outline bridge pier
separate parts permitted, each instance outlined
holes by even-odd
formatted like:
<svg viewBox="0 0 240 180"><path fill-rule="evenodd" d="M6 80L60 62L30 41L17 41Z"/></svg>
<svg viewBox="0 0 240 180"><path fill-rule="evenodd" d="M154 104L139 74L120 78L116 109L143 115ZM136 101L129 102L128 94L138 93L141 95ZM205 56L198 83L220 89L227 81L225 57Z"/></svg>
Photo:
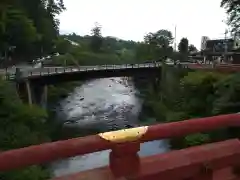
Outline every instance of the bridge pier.
<svg viewBox="0 0 240 180"><path fill-rule="evenodd" d="M28 99L27 97L28 101L28 104L31 106L33 104L32 99L32 93L29 81L24 82L26 83L26 87L27 95Z"/></svg>
<svg viewBox="0 0 240 180"><path fill-rule="evenodd" d="M48 107L47 106L47 91L48 93L47 88L48 90L47 85L42 86L42 85L33 84L30 86L31 90L31 96L30 95L28 99L30 100L31 97L32 100L32 104L35 104L40 106L44 108ZM30 102L29 104L31 105Z"/></svg>
<svg viewBox="0 0 240 180"><path fill-rule="evenodd" d="M18 93L20 97L23 101L24 102L28 103L31 107L34 104L38 105L44 108L48 107L47 106L47 97L48 89L47 85L41 85L33 83L29 82L31 81L26 80L26 81L19 83L18 82L17 90L18 88Z"/></svg>

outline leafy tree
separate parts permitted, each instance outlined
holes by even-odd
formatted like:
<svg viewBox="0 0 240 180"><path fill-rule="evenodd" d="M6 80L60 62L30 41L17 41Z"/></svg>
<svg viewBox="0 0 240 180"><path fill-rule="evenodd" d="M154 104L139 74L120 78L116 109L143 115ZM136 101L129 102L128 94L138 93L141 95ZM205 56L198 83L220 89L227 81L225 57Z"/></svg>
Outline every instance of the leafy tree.
<svg viewBox="0 0 240 180"><path fill-rule="evenodd" d="M173 37L171 32L167 30L163 30L165 29L161 30L160 30L154 33L150 33L145 36L144 39L146 43L152 45L162 48L166 48L170 46L170 43L171 45L173 41Z"/></svg>
<svg viewBox="0 0 240 180"><path fill-rule="evenodd" d="M197 52L198 51L196 47L192 44L190 44L188 48L188 52Z"/></svg>
<svg viewBox="0 0 240 180"><path fill-rule="evenodd" d="M180 53L181 54L180 59L181 60L183 61L187 59L188 53L188 43L189 43L187 38L182 38L178 46L178 49Z"/></svg>
<svg viewBox="0 0 240 180"><path fill-rule="evenodd" d="M187 38L182 38L180 41L179 46L178 44L178 49L180 53L185 54L189 53L188 52L188 45L189 43Z"/></svg>
<svg viewBox="0 0 240 180"><path fill-rule="evenodd" d="M239 15L240 9L240 1L238 0L222 0L221 3L221 7L225 8L228 15L228 17L227 24L231 26L233 32L239 32L240 28L240 13Z"/></svg>
<svg viewBox="0 0 240 180"><path fill-rule="evenodd" d="M173 39L172 34L170 31L162 29L154 33L148 33L144 38L144 43L140 43L138 46L139 49L136 50L136 57L138 58L142 56L142 57L146 57L148 60L151 59L161 59L166 56L170 56L172 54L173 50L171 46Z"/></svg>
<svg viewBox="0 0 240 180"><path fill-rule="evenodd" d="M101 33L101 26L100 26L96 23L94 28L92 30L91 45L90 43L92 51L97 52L99 52L102 46L103 41Z"/></svg>
<svg viewBox="0 0 240 180"><path fill-rule="evenodd" d="M1 36L4 41L2 43L2 48L1 48L4 52L8 51L9 47L14 46L16 47L15 52L15 54L19 56L23 56L29 53L28 47L29 49L34 41L35 42L38 38L38 35L36 29L33 24L33 23L30 19L26 17L24 13L18 10L12 8L8 8L7 7L6 12L5 32L3 32Z"/></svg>
<svg viewBox="0 0 240 180"><path fill-rule="evenodd" d="M33 58L33 57L51 53L53 49L54 45L54 41L56 40L59 33L58 30L59 23L56 17L65 9L64 5L62 0L34 0L30 1L22 0L15 0L7 1L5 0L0 2L0 36L1 40L0 45L0 53L4 54L8 48L12 46L16 47L14 53L12 54L13 58L18 60L24 59L24 60Z"/></svg>

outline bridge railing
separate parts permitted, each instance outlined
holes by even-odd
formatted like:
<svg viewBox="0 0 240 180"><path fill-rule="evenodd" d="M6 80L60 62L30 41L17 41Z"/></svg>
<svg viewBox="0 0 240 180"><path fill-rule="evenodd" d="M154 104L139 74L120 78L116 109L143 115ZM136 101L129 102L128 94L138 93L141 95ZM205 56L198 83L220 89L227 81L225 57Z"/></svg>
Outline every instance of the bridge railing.
<svg viewBox="0 0 240 180"><path fill-rule="evenodd" d="M159 67L162 65L159 63L147 63L143 64L133 64L115 65L106 65L92 66L88 66L72 67L74 66L68 67L53 67L45 68L33 69L29 71L28 70L26 75L25 73L25 76L41 76L55 74L68 73L86 71L90 71L109 70L121 69L132 68L138 68L155 67Z"/></svg>
<svg viewBox="0 0 240 180"><path fill-rule="evenodd" d="M152 63L138 64L134 64L114 65L104 65L94 66L90 66L84 67L86 66L76 67L58 67L54 68L50 67L51 68L45 68L33 69L26 72L25 76L42 76L54 74L68 73L79 72L84 71L82 72L89 71L98 71L105 70L124 69L133 68L131 69L138 68L145 68L160 67L163 65L162 64L158 62L159 63ZM213 66L208 64L204 64L200 65L195 63L181 63L181 66L184 68L197 69L211 69L214 67ZM234 65L236 64L232 65L217 65L216 68L236 68L240 67L239 65Z"/></svg>
<svg viewBox="0 0 240 180"><path fill-rule="evenodd" d="M42 144L19 149L12 150L0 153L0 172L2 172L37 164L41 164L60 159L110 149L112 150L109 157L109 167L106 167L105 170L117 177L133 175L136 176L134 180L152 177L153 174L158 177L161 175L168 176L177 171L184 177L193 173L200 173L202 166L210 168L210 173L214 170L224 168L230 166L240 166L240 144L238 140L226 141L228 142L207 146L202 148L192 149L185 151L180 151L178 156L174 150L168 158L167 154L141 161L137 153L140 148L140 143L156 140L177 137L195 133L209 131L215 129L230 127L236 127L240 126L240 114L230 114L226 115L188 120L178 122L168 123L122 130L103 133L95 135L77 138L68 140ZM206 160L208 164L205 166L204 164ZM171 169L166 169L167 167ZM178 173L174 175L179 175Z"/></svg>
<svg viewBox="0 0 240 180"><path fill-rule="evenodd" d="M69 73L78 72L92 71L111 70L116 70L132 68L132 69L139 68L146 68L161 67L163 63L159 62L154 63L134 64L114 65L106 65L92 66L88 66L72 67L74 66L66 67L58 67L38 68L24 70L20 70L21 72L21 77L24 78L32 77L37 76L43 76L55 74ZM240 71L240 65L238 64L228 64L226 65L222 64L220 65L218 64L213 67L213 65L206 64L190 63L184 63L184 62L179 65L183 68L209 70L215 68L218 70L223 71ZM3 74L5 75L5 79L12 80L14 80L16 76L16 72L6 69ZM172 64L170 64L174 66L176 65Z"/></svg>
<svg viewBox="0 0 240 180"><path fill-rule="evenodd" d="M157 63L152 63L136 64L132 64L114 65L106 65L88 66L84 66L76 67L72 66L68 67L54 67L42 68L38 68L30 70L25 73L25 77L34 76L42 76L54 74L68 73L86 71L92 71L111 70L127 69L144 68L148 68L161 67L163 63L159 62L155 62ZM192 65L189 63L181 63L182 67L184 68L188 68L188 65ZM192 64L194 64L193 62Z"/></svg>
<svg viewBox="0 0 240 180"><path fill-rule="evenodd" d="M54 67L34 68L25 70L21 70L23 77L36 76L41 76L55 74L65 73L69 73L83 71L93 71L118 69L135 68L157 67L161 66L161 64L159 63L147 63L143 64L133 64L113 65L107 65L87 66L82 66L78 67L74 66L60 67ZM1 73L5 75L6 79L14 79L16 75L16 71L5 69L3 73Z"/></svg>

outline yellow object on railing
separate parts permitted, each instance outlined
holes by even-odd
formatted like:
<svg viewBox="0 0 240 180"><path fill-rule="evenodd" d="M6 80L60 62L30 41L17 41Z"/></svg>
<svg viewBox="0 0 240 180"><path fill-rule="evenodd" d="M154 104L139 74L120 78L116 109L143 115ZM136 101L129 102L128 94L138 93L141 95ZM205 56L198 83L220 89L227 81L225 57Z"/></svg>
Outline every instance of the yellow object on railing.
<svg viewBox="0 0 240 180"><path fill-rule="evenodd" d="M129 129L125 129L116 131L101 133L98 135L102 138L109 141L118 143L129 142L137 140L143 136L147 131L148 130L148 126L145 126L141 127L133 128Z"/></svg>

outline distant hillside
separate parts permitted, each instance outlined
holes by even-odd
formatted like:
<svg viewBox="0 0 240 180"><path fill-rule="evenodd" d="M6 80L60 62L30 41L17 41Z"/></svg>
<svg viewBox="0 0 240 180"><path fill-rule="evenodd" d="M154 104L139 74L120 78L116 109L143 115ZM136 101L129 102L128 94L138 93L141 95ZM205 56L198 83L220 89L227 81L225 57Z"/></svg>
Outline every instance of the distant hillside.
<svg viewBox="0 0 240 180"><path fill-rule="evenodd" d="M129 41L123 40L113 37L107 36L108 37L103 37L103 41L102 50L106 52L116 52L124 50L126 51L127 50L135 51L136 48L138 43L133 41ZM85 36L80 36L73 33L74 34L62 35L61 35L62 37L67 38L67 39L77 43L82 47L88 47L91 41L92 36L87 35Z"/></svg>

